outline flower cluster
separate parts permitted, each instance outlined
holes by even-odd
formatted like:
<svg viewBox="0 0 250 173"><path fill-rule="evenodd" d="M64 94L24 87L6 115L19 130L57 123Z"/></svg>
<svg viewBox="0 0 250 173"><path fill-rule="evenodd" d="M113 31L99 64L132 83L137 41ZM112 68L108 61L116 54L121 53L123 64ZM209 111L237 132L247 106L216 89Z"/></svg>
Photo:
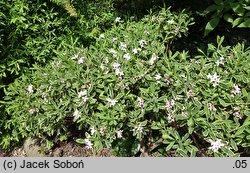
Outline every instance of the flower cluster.
<svg viewBox="0 0 250 173"><path fill-rule="evenodd" d="M216 73L212 75L209 73L207 76L208 79L210 79L210 81L214 87L218 86L220 82L220 79L218 75L216 74L218 73Z"/></svg>
<svg viewBox="0 0 250 173"><path fill-rule="evenodd" d="M118 63L113 63L113 66L112 64L114 71L115 69L115 73L120 79L124 74L124 73L121 69L120 67L122 66Z"/></svg>
<svg viewBox="0 0 250 173"><path fill-rule="evenodd" d="M142 126L138 125L133 128L133 132L135 132L142 133L144 128Z"/></svg>
<svg viewBox="0 0 250 173"><path fill-rule="evenodd" d="M79 92L78 93L78 98L82 98L84 103L88 100L87 94L87 90L83 90Z"/></svg>
<svg viewBox="0 0 250 173"><path fill-rule="evenodd" d="M217 110L212 103L207 103L208 110L215 112Z"/></svg>
<svg viewBox="0 0 250 173"><path fill-rule="evenodd" d="M118 101L114 99L106 98L108 99L106 99L110 107L114 106Z"/></svg>
<svg viewBox="0 0 250 173"><path fill-rule="evenodd" d="M234 84L233 87L232 91L231 89L231 94L233 95L237 95L237 94L241 95L241 90L238 85Z"/></svg>
<svg viewBox="0 0 250 173"><path fill-rule="evenodd" d="M167 118L168 118L169 121L172 122L174 121L174 115L171 113L169 113Z"/></svg>
<svg viewBox="0 0 250 173"><path fill-rule="evenodd" d="M217 141L209 140L210 144L211 142L211 147L208 148L210 149L214 152L218 152L218 151L221 147L225 146L221 141L220 139L215 140Z"/></svg>
<svg viewBox="0 0 250 173"><path fill-rule="evenodd" d="M175 104L175 99L171 99L171 101L170 102L166 102L165 109L167 110L171 110Z"/></svg>
<svg viewBox="0 0 250 173"><path fill-rule="evenodd" d="M225 61L223 57L219 57L221 58L215 62L217 66L222 65L224 65Z"/></svg>
<svg viewBox="0 0 250 173"><path fill-rule="evenodd" d="M86 144L85 148L89 150L90 148L92 150L93 149L93 145L91 141L90 142L89 138L86 138L85 141Z"/></svg>
<svg viewBox="0 0 250 173"><path fill-rule="evenodd" d="M27 90L30 94L34 92L34 87L31 83L27 88Z"/></svg>
<svg viewBox="0 0 250 173"><path fill-rule="evenodd" d="M159 57L154 53L150 59L149 62L150 66L151 64L152 66Z"/></svg>
<svg viewBox="0 0 250 173"><path fill-rule="evenodd" d="M144 109L145 105L144 104L144 100L142 98L138 97L137 101L138 103L138 107L142 109Z"/></svg>
<svg viewBox="0 0 250 173"><path fill-rule="evenodd" d="M157 83L160 83L160 79L162 78L160 74L156 74L154 78L155 78Z"/></svg>
<svg viewBox="0 0 250 173"><path fill-rule="evenodd" d="M234 116L240 119L242 119L242 116L240 112L241 112L241 108L238 106L236 107L234 107L234 111L235 111L233 114Z"/></svg>
<svg viewBox="0 0 250 173"><path fill-rule="evenodd" d="M117 134L117 138L123 138L122 131L123 133L123 130L119 130L115 133Z"/></svg>

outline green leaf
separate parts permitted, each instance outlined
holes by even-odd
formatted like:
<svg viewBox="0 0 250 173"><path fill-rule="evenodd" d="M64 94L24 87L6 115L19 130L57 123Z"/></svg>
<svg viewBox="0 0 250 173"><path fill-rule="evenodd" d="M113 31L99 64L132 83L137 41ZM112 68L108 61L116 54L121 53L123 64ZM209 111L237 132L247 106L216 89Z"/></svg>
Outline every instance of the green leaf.
<svg viewBox="0 0 250 173"><path fill-rule="evenodd" d="M209 6L204 10L205 15L206 14L213 12L217 12L217 13L223 10L223 7L219 5L214 4Z"/></svg>
<svg viewBox="0 0 250 173"><path fill-rule="evenodd" d="M241 127L236 131L235 136L237 136L243 133L245 129L245 127Z"/></svg>
<svg viewBox="0 0 250 173"><path fill-rule="evenodd" d="M230 103L226 103L223 99L220 98L218 99L220 104L224 107L226 107L230 105Z"/></svg>
<svg viewBox="0 0 250 173"><path fill-rule="evenodd" d="M225 14L223 17L225 21L226 21L232 24L234 20L233 19L233 18L231 14Z"/></svg>
<svg viewBox="0 0 250 173"><path fill-rule="evenodd" d="M206 36L212 31L216 28L219 23L220 19L219 17L214 17L216 18L211 19L207 24L205 28L204 37Z"/></svg>
<svg viewBox="0 0 250 173"><path fill-rule="evenodd" d="M76 142L80 144L85 144L85 141L81 138L77 139L76 138Z"/></svg>
<svg viewBox="0 0 250 173"><path fill-rule="evenodd" d="M246 138L246 139L250 141L250 136L249 134Z"/></svg>
<svg viewBox="0 0 250 173"><path fill-rule="evenodd" d="M96 150L96 152L98 152L102 150L103 149L103 145L101 141L95 141L94 147Z"/></svg>
<svg viewBox="0 0 250 173"><path fill-rule="evenodd" d="M214 0L214 2L218 5L223 5L223 0Z"/></svg>
<svg viewBox="0 0 250 173"><path fill-rule="evenodd" d="M175 141L170 143L169 144L166 148L165 150L168 151L172 148L175 143Z"/></svg>
<svg viewBox="0 0 250 173"><path fill-rule="evenodd" d="M249 11L250 11L250 6L244 6L243 8Z"/></svg>
<svg viewBox="0 0 250 173"><path fill-rule="evenodd" d="M223 152L229 156L234 156L234 152L233 152L229 149L225 147L221 147L221 149Z"/></svg>
<svg viewBox="0 0 250 173"><path fill-rule="evenodd" d="M250 18L247 19L243 22L236 27L243 28L250 28Z"/></svg>
<svg viewBox="0 0 250 173"><path fill-rule="evenodd" d="M244 16L245 8L244 10L243 6L238 2L234 3L230 3L230 5L234 12L238 14L236 15L242 16L240 17Z"/></svg>
<svg viewBox="0 0 250 173"><path fill-rule="evenodd" d="M178 148L176 152L177 153L181 155L183 157L188 157L187 152L182 149Z"/></svg>
<svg viewBox="0 0 250 173"><path fill-rule="evenodd" d="M132 154L134 155L138 153L140 149L140 145L139 141L135 141L135 143L134 141L131 149Z"/></svg>
<svg viewBox="0 0 250 173"><path fill-rule="evenodd" d="M217 42L218 46L222 45L222 44L224 40L224 36L220 37L221 36L217 36Z"/></svg>
<svg viewBox="0 0 250 173"><path fill-rule="evenodd" d="M243 142L242 147L248 148L246 147L250 147L250 143L244 143Z"/></svg>
<svg viewBox="0 0 250 173"><path fill-rule="evenodd" d="M237 145L233 139L230 139L230 144L234 151L237 151L238 149Z"/></svg>
<svg viewBox="0 0 250 173"><path fill-rule="evenodd" d="M235 19L232 24L233 24L233 28L234 27L240 24L243 20L243 18L242 17L238 17L240 18Z"/></svg>
<svg viewBox="0 0 250 173"><path fill-rule="evenodd" d="M190 119L188 119L187 124L190 128L191 125L191 128L194 124L194 121L191 117Z"/></svg>

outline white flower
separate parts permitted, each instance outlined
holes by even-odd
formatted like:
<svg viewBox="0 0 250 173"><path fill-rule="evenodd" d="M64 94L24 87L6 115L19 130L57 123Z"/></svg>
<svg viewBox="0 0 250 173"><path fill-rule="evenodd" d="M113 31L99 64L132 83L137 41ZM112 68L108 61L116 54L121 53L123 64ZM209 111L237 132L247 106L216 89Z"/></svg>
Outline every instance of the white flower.
<svg viewBox="0 0 250 173"><path fill-rule="evenodd" d="M121 17L117 17L115 20L116 24L117 23L121 22Z"/></svg>
<svg viewBox="0 0 250 173"><path fill-rule="evenodd" d="M210 144L211 142L211 147L208 148L215 152L219 152L218 151L221 147L225 146L221 141L220 139L215 140L217 141L209 140Z"/></svg>
<svg viewBox="0 0 250 173"><path fill-rule="evenodd" d="M119 69L121 65L118 63L113 63L112 65L114 69Z"/></svg>
<svg viewBox="0 0 250 173"><path fill-rule="evenodd" d="M174 100L176 99L171 99L170 103L172 107L173 106L174 106L176 101Z"/></svg>
<svg viewBox="0 0 250 173"><path fill-rule="evenodd" d="M104 63L107 64L109 63L109 61L108 57L105 57L104 59Z"/></svg>
<svg viewBox="0 0 250 173"><path fill-rule="evenodd" d="M47 103L48 101L48 97L46 93L44 91L42 94L42 98L44 99L44 103Z"/></svg>
<svg viewBox="0 0 250 173"><path fill-rule="evenodd" d="M215 62L217 66L221 65L219 64L224 65L225 62L223 57L219 57L221 58Z"/></svg>
<svg viewBox="0 0 250 173"><path fill-rule="evenodd" d="M77 108L73 114L74 118L76 119L80 118L81 115L79 111L78 110Z"/></svg>
<svg viewBox="0 0 250 173"><path fill-rule="evenodd" d="M170 113L169 115L168 113L168 117L167 117L170 122L174 121L174 115Z"/></svg>
<svg viewBox="0 0 250 173"><path fill-rule="evenodd" d="M179 27L176 27L174 31L175 33L179 33L180 29Z"/></svg>
<svg viewBox="0 0 250 173"><path fill-rule="evenodd" d="M80 91L78 94L78 98L82 98L84 103L85 102L88 100L87 94L87 90L82 90L84 91Z"/></svg>
<svg viewBox="0 0 250 173"><path fill-rule="evenodd" d="M99 38L100 37L101 38L105 38L105 35L104 34L100 34Z"/></svg>
<svg viewBox="0 0 250 173"><path fill-rule="evenodd" d="M89 139L87 137L85 140L86 145L86 149L93 149L92 145L93 147L93 145Z"/></svg>
<svg viewBox="0 0 250 173"><path fill-rule="evenodd" d="M233 114L234 116L240 119L242 119L242 115L240 113L241 109L238 105L237 107L234 107L234 111L235 111Z"/></svg>
<svg viewBox="0 0 250 173"><path fill-rule="evenodd" d="M117 134L117 138L123 138L122 134L123 130L119 130L115 133Z"/></svg>
<svg viewBox="0 0 250 173"><path fill-rule="evenodd" d="M73 60L78 58L79 54L78 52L76 55L75 53L71 59Z"/></svg>
<svg viewBox="0 0 250 173"><path fill-rule="evenodd" d="M142 48L146 45L147 45L147 42L146 41L142 39L142 40L139 41L139 43Z"/></svg>
<svg viewBox="0 0 250 173"><path fill-rule="evenodd" d="M208 110L216 112L215 111L217 110L212 103L208 103L207 106L208 106Z"/></svg>
<svg viewBox="0 0 250 173"><path fill-rule="evenodd" d="M127 45L123 42L121 42L119 48L124 51L126 51L127 47Z"/></svg>
<svg viewBox="0 0 250 173"><path fill-rule="evenodd" d="M56 65L58 68L61 63L61 61L57 61L59 62L56 62Z"/></svg>
<svg viewBox="0 0 250 173"><path fill-rule="evenodd" d="M188 99L194 95L192 94L194 94L192 90L189 90L187 93L187 99Z"/></svg>
<svg viewBox="0 0 250 173"><path fill-rule="evenodd" d="M155 54L154 53L149 61L149 64L152 65L155 63L155 62L159 57Z"/></svg>
<svg viewBox="0 0 250 173"><path fill-rule="evenodd" d="M173 81L172 77L171 79L167 74L164 74L164 82L168 83L166 84L168 85L172 83Z"/></svg>
<svg viewBox="0 0 250 173"><path fill-rule="evenodd" d="M83 96L82 98L84 103L87 102L88 98L87 96Z"/></svg>
<svg viewBox="0 0 250 173"><path fill-rule="evenodd" d="M113 38L112 39L112 43L115 43L117 40L117 38L115 37Z"/></svg>
<svg viewBox="0 0 250 173"><path fill-rule="evenodd" d="M122 66L118 63L113 63L112 65L115 70L115 74L120 77L124 75L123 71L120 69L120 66Z"/></svg>
<svg viewBox="0 0 250 173"><path fill-rule="evenodd" d="M142 50L139 48L135 48L132 50L134 55L135 54L136 54L140 51Z"/></svg>
<svg viewBox="0 0 250 173"><path fill-rule="evenodd" d="M149 35L150 34L146 29L144 32L145 35Z"/></svg>
<svg viewBox="0 0 250 173"><path fill-rule="evenodd" d="M32 114L36 113L38 111L34 108L33 108L29 110L29 113Z"/></svg>
<svg viewBox="0 0 250 173"><path fill-rule="evenodd" d="M157 80L160 80L161 79L161 75L160 74L156 74L154 78Z"/></svg>
<svg viewBox="0 0 250 173"><path fill-rule="evenodd" d="M129 60L131 57L129 53L127 53L123 55L123 58L127 60Z"/></svg>
<svg viewBox="0 0 250 173"><path fill-rule="evenodd" d="M135 131L141 133L143 132L143 127L139 125L137 126L135 126L133 130L135 133Z"/></svg>
<svg viewBox="0 0 250 173"><path fill-rule="evenodd" d="M117 51L112 48L108 50L110 51L109 52L114 55L118 54L117 53Z"/></svg>
<svg viewBox="0 0 250 173"><path fill-rule="evenodd" d="M78 64L80 64L84 63L85 59L85 57L81 57L78 61Z"/></svg>
<svg viewBox="0 0 250 173"><path fill-rule="evenodd" d="M91 135L93 135L96 131L94 127L91 127L90 130Z"/></svg>
<svg viewBox="0 0 250 173"><path fill-rule="evenodd" d="M124 75L123 71L122 70L118 68L119 69L115 69L115 74L120 77Z"/></svg>
<svg viewBox="0 0 250 173"><path fill-rule="evenodd" d="M106 127L102 127L101 126L100 131L101 136L104 136L104 134Z"/></svg>
<svg viewBox="0 0 250 173"><path fill-rule="evenodd" d="M153 21L157 20L157 18L154 14L151 19Z"/></svg>
<svg viewBox="0 0 250 173"><path fill-rule="evenodd" d="M187 115L189 114L185 111L182 111L181 115L185 117L189 116Z"/></svg>
<svg viewBox="0 0 250 173"><path fill-rule="evenodd" d="M87 95L87 90L83 90L79 92L78 93L78 98L82 97Z"/></svg>
<svg viewBox="0 0 250 173"><path fill-rule="evenodd" d="M110 107L115 105L118 101L114 99L107 98L106 100L107 100Z"/></svg>
<svg viewBox="0 0 250 173"><path fill-rule="evenodd" d="M165 106L165 109L168 110L172 109L173 106L169 103L171 102L167 102Z"/></svg>
<svg viewBox="0 0 250 173"><path fill-rule="evenodd" d="M238 85L234 84L233 87L233 89L231 91L232 94L237 95L237 94L241 95L241 90Z"/></svg>
<svg viewBox="0 0 250 173"><path fill-rule="evenodd" d="M30 93L33 93L34 92L34 88L32 84L31 84L27 87L27 91Z"/></svg>
<svg viewBox="0 0 250 173"><path fill-rule="evenodd" d="M168 110L172 109L175 104L175 99L171 99L170 102L166 102L165 109Z"/></svg>
<svg viewBox="0 0 250 173"><path fill-rule="evenodd" d="M137 103L138 101L138 107L141 107L139 108L144 109L145 104L144 106L144 100L142 98L138 97Z"/></svg>
<svg viewBox="0 0 250 173"><path fill-rule="evenodd" d="M117 86L122 88L125 89L129 89L129 85L130 84L121 82L117 84Z"/></svg>
<svg viewBox="0 0 250 173"><path fill-rule="evenodd" d="M212 75L209 73L207 76L208 79L210 79L210 81L214 87L218 86L220 82L220 78L219 77L216 73Z"/></svg>

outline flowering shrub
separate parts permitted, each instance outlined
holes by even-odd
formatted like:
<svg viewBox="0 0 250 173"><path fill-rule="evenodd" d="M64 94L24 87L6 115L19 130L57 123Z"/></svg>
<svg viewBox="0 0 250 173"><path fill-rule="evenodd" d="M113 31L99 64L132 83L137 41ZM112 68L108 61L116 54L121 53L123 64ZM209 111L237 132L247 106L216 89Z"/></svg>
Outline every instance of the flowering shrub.
<svg viewBox="0 0 250 173"><path fill-rule="evenodd" d="M241 151L249 150L250 122L248 106L249 100L249 58L249 49L244 51L244 45L238 45L233 48L221 46L223 39L218 37L218 46L209 45L207 53L200 51L201 55L191 58L187 52L173 52L167 47L176 37L187 33L191 20L186 13L175 14L163 9L158 15L151 14L143 18L141 22L129 21L125 23L122 18L116 18L113 28L99 35L96 44L87 49L65 48L65 52L57 52L58 56L54 61L43 68L35 66L32 73L24 76L14 82L6 91L6 109L11 117L7 122L5 128L12 130L12 136L3 138L2 145L6 145L11 141L17 141L26 136L64 136L68 133L67 122L74 123L75 127L83 132L76 141L82 144L95 153L100 151L104 148L108 148L119 156L135 156L139 154L143 156L166 156L168 152L173 150L177 156L196 156L198 151L203 151L205 155L213 154L217 156L238 156Z"/></svg>

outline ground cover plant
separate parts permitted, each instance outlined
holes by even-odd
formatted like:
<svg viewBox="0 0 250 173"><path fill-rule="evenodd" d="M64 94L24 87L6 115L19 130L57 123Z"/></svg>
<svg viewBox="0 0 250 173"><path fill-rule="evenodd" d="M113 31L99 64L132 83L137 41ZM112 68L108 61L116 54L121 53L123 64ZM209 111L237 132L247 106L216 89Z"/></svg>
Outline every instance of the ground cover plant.
<svg viewBox="0 0 250 173"><path fill-rule="evenodd" d="M11 131L11 136L5 136L2 145L7 146L13 141L18 141L28 136L48 137L56 136L62 140L69 138L70 130L66 124L71 123L81 132L76 140L95 154L104 148L108 148L117 156L164 156L170 151L174 151L176 156L195 156L200 152L205 156L240 156L240 154L249 152L250 133L249 128L250 121L249 114L249 62L250 50L240 43L233 47L222 45L224 37L217 37L217 45L209 44L207 51L199 50L199 55L191 56L187 51L171 51L172 42L188 32L188 26L193 23L187 12L173 13L168 9L163 9L158 13L151 13L139 21L125 21L121 18L117 17L112 28L98 35L96 43L87 48L79 48L75 46L64 47L64 51L56 50L57 57L45 67L35 66L30 73L24 75L9 86L5 92L6 110L11 117L6 122L5 128Z"/></svg>
<svg viewBox="0 0 250 173"><path fill-rule="evenodd" d="M139 1L115 0L106 1L56 0L40 1L36 3L20 0L10 0L5 2L0 1L0 54L3 61L0 62L0 84L4 93L0 91L0 147L9 150L30 137L40 139L50 150L59 141L68 143L68 149L79 144L88 151L89 155L99 156L101 152L107 149L113 156L234 156L246 156L250 154L250 122L249 97L250 55L249 42L247 41L228 46L227 36L215 36L208 35L206 23L214 19L210 15L206 21L198 21L199 25L194 23L193 14L187 10L181 10L185 7L184 2L175 12L162 1ZM202 38L203 32L207 32L207 40L203 42L193 42L189 34L193 31ZM217 7L224 8L229 2L230 8L235 6L234 0L228 1L215 1ZM246 18L248 9L244 8L245 17L240 14L243 23ZM221 15L230 14L230 10L226 11L222 8ZM210 4L214 1L207 0L204 4ZM238 8L233 8L233 12L239 12ZM160 9L159 5L165 6ZM151 8L152 4L157 5Z"/></svg>

